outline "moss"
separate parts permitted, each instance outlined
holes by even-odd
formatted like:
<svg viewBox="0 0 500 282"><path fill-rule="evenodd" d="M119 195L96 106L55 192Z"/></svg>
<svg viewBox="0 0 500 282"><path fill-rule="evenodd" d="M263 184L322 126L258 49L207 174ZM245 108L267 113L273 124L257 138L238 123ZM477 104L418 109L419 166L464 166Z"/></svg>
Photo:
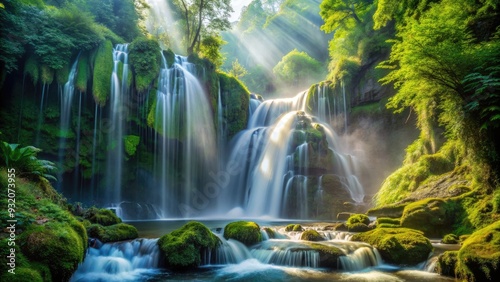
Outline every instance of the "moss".
<svg viewBox="0 0 500 282"><path fill-rule="evenodd" d="M79 263L82 262L85 250L85 242L72 228L68 228L65 224L51 222L42 226L33 226L20 236L20 240L26 243L21 247L24 254L32 261L36 261L48 266L50 269L52 278L56 281L68 280L76 269Z"/></svg>
<svg viewBox="0 0 500 282"><path fill-rule="evenodd" d="M437 266L437 272L441 275L447 276L456 277L456 273L455 270L457 262L458 251L446 251L438 257Z"/></svg>
<svg viewBox="0 0 500 282"><path fill-rule="evenodd" d="M285 227L285 231L289 232L292 231L303 231L303 229L301 225L299 224L290 224Z"/></svg>
<svg viewBox="0 0 500 282"><path fill-rule="evenodd" d="M135 86L137 91L142 92L146 91L152 83L158 76L161 66L160 46L156 40L144 38L137 38L130 44L129 61L135 75Z"/></svg>
<svg viewBox="0 0 500 282"><path fill-rule="evenodd" d="M401 220L401 226L415 229L423 231L426 236L435 236L439 237L451 231L456 215L451 201L449 200L437 199L429 198L409 204L405 208Z"/></svg>
<svg viewBox="0 0 500 282"><path fill-rule="evenodd" d="M370 216L384 217L393 218L400 218L402 215L406 204L399 204L395 205L387 205L369 209L366 213Z"/></svg>
<svg viewBox="0 0 500 282"><path fill-rule="evenodd" d="M55 73L56 78L56 82L60 85L64 85L67 82L70 71L70 67L69 62L67 64L63 65L63 66L61 69L57 69Z"/></svg>
<svg viewBox="0 0 500 282"><path fill-rule="evenodd" d="M458 244L459 242L459 237L454 234L446 234L441 241L441 243L446 244Z"/></svg>
<svg viewBox="0 0 500 282"><path fill-rule="evenodd" d="M404 228L377 228L367 232L355 234L352 238L353 241L363 241L377 248L379 251L382 257L386 262L401 265L415 265L427 259L429 254L433 249L429 240L420 232L415 230Z"/></svg>
<svg viewBox="0 0 500 282"><path fill-rule="evenodd" d="M131 156L135 155L135 153L137 149L137 147L140 141L140 137L135 135L128 135L124 137L125 148L125 152L129 155L127 156Z"/></svg>
<svg viewBox="0 0 500 282"><path fill-rule="evenodd" d="M163 236L158 240L158 244L164 255L164 259L166 266L177 270L181 270L199 266L202 261L202 256L206 250L215 249L220 244L220 240L205 226L198 222L189 222L182 227L170 233Z"/></svg>
<svg viewBox="0 0 500 282"><path fill-rule="evenodd" d="M365 232L371 229L369 226L363 223L355 223L347 225L348 227L348 231L351 232Z"/></svg>
<svg viewBox="0 0 500 282"><path fill-rule="evenodd" d="M26 75L30 76L32 80L35 86L38 82L40 76L40 72L38 63L37 58L33 55L32 55L25 61L24 70L24 75Z"/></svg>
<svg viewBox="0 0 500 282"><path fill-rule="evenodd" d="M223 117L227 124L227 138L229 140L237 133L246 128L248 120L248 110L250 98L250 91L236 78L223 72L218 72L217 75L220 83L221 101L224 108Z"/></svg>
<svg viewBox="0 0 500 282"><path fill-rule="evenodd" d="M266 227L262 229L267 233L267 234L270 239L272 239L276 238L276 235L274 230L270 228Z"/></svg>
<svg viewBox="0 0 500 282"><path fill-rule="evenodd" d="M42 83L46 84L50 84L53 82L54 78L54 70L49 67L45 65L42 65L40 68L41 80Z"/></svg>
<svg viewBox="0 0 500 282"><path fill-rule="evenodd" d="M394 218L384 217L380 217L376 219L377 225L377 226L381 224L385 224L400 225L400 218Z"/></svg>
<svg viewBox="0 0 500 282"><path fill-rule="evenodd" d="M103 226L99 224L93 224L87 227L87 232L90 237L99 239L102 243L135 239L138 237L138 233L137 229L133 226L128 224L122 223L112 225L108 226Z"/></svg>
<svg viewBox="0 0 500 282"><path fill-rule="evenodd" d="M90 77L90 73L89 58L87 54L82 54L79 59L77 67L77 73L75 81L75 88L82 92L87 92L87 84Z"/></svg>
<svg viewBox="0 0 500 282"><path fill-rule="evenodd" d="M315 230L310 229L303 232L300 239L302 240L311 241L321 241L326 240Z"/></svg>
<svg viewBox="0 0 500 282"><path fill-rule="evenodd" d="M334 268L334 269L338 268L338 261L339 257L344 256L345 256L344 252L338 248L321 244L315 243L310 244L310 245L313 249L319 253L319 267L330 268Z"/></svg>
<svg viewBox="0 0 500 282"><path fill-rule="evenodd" d="M1 281L18 282L24 282L28 281L33 282L43 282L42 276L41 276L39 272L33 269L28 268L24 267L20 267L15 269L15 274L8 273L4 273L0 278Z"/></svg>
<svg viewBox="0 0 500 282"><path fill-rule="evenodd" d="M97 52L94 65L93 82L93 88L92 90L95 100L101 107L105 105L111 91L111 85L110 80L113 70L113 47L112 42L108 40L103 43L99 48Z"/></svg>
<svg viewBox="0 0 500 282"><path fill-rule="evenodd" d="M354 214L350 216L347 221L347 225L349 226L353 224L360 223L362 223L366 225L370 224L370 220L367 215L363 214Z"/></svg>
<svg viewBox="0 0 500 282"><path fill-rule="evenodd" d="M99 209L95 207L91 207L84 212L83 217L85 219L89 220L91 223L98 224L105 226L107 226L120 223L122 222L120 218L110 210L108 209Z"/></svg>
<svg viewBox="0 0 500 282"><path fill-rule="evenodd" d="M232 222L227 225L224 229L224 238L229 239L234 239L239 241L248 246L253 245L263 240L260 232L260 228L258 224L254 222L240 221L237 222Z"/></svg>
<svg viewBox="0 0 500 282"><path fill-rule="evenodd" d="M167 64L168 67L172 66L175 62L175 54L171 49L167 49L162 51L164 57L165 57Z"/></svg>
<svg viewBox="0 0 500 282"><path fill-rule="evenodd" d="M500 220L490 225L475 232L468 238L464 242L461 248L458 252L458 257L457 262L456 273L459 278L470 281L496 281L500 275Z"/></svg>

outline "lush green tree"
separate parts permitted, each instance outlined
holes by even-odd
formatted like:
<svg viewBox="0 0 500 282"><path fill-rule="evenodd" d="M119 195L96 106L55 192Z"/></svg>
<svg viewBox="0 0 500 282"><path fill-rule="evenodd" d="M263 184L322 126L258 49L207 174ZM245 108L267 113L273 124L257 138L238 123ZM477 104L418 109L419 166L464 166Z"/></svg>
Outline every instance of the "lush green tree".
<svg viewBox="0 0 500 282"><path fill-rule="evenodd" d="M207 0L173 0L174 4L182 11L181 19L182 18L185 37L188 55L192 54L196 47L199 51L202 37L202 34L206 34L215 33L230 28L229 15L233 11L229 0L215 0L211 1Z"/></svg>
<svg viewBox="0 0 500 282"><path fill-rule="evenodd" d="M249 73L247 71L239 62L237 58L236 60L232 62L232 68L228 73L239 79L243 78L243 77Z"/></svg>
<svg viewBox="0 0 500 282"><path fill-rule="evenodd" d="M370 7L374 0L324 0L321 4L321 15L325 21L324 25L321 28L327 32L333 32L340 28L347 29L351 27L356 24L362 24L364 15L367 13Z"/></svg>
<svg viewBox="0 0 500 282"><path fill-rule="evenodd" d="M226 43L220 35L208 35L203 38L201 42L200 47L199 54L200 52L201 57L209 59L213 63L218 67L222 65L225 59L225 57L221 54L220 50L222 46Z"/></svg>
<svg viewBox="0 0 500 282"><path fill-rule="evenodd" d="M323 73L322 65L316 60L310 57L307 53L299 51L295 49L283 57L281 61L273 68L273 73L282 81L286 83L295 84L295 85L303 81L308 81L318 79Z"/></svg>

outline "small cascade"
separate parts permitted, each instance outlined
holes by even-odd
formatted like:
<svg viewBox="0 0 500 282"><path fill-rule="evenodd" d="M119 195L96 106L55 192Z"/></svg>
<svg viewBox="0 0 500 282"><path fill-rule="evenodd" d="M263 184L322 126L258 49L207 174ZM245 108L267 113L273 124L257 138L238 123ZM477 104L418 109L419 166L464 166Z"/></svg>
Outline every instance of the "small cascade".
<svg viewBox="0 0 500 282"><path fill-rule="evenodd" d="M267 100L261 103L254 112L249 121L248 128L252 128L268 126L274 124L278 117L285 113L292 111L297 111L305 109L305 104L307 100L307 91L304 91L292 98L277 99L271 100Z"/></svg>
<svg viewBox="0 0 500 282"><path fill-rule="evenodd" d="M310 267L315 268L319 267L320 258L319 253L304 243L293 241L271 240L261 242L256 248L254 248L250 251L253 257L263 263L268 264L297 267Z"/></svg>
<svg viewBox="0 0 500 282"><path fill-rule="evenodd" d="M227 141L227 137L226 122L224 118L224 108L222 102L220 80L218 86L217 110L217 140L218 156L219 170L223 169L223 162L225 159L224 149Z"/></svg>
<svg viewBox="0 0 500 282"><path fill-rule="evenodd" d="M319 119L323 121L328 122L332 119L331 113L332 115L331 110L330 101L328 97L328 88L327 84L323 84L323 85L318 84L317 89L318 94L317 97L317 115Z"/></svg>
<svg viewBox="0 0 500 282"><path fill-rule="evenodd" d="M262 102L255 94L251 94L250 97L249 103L249 107L248 124L249 124L252 117L257 108L262 104Z"/></svg>
<svg viewBox="0 0 500 282"><path fill-rule="evenodd" d="M138 239L131 241L103 244L97 241L93 247L89 247L88 252L84 261L78 268L70 280L71 282L102 281L133 281L144 280L144 275L156 271L159 266L160 254L160 250L157 244L157 239Z"/></svg>
<svg viewBox="0 0 500 282"><path fill-rule="evenodd" d="M106 203L115 203L121 199L122 179L123 164L125 159L124 154L125 119L128 114L123 104L128 98L128 87L127 83L128 77L128 44L117 44L113 50L113 70L111 78L111 85L109 122L108 143L107 170L107 176ZM120 66L122 69L122 73L119 73Z"/></svg>
<svg viewBox="0 0 500 282"><path fill-rule="evenodd" d="M64 171L64 165L66 161L66 153L67 155L66 144L67 139L71 134L70 127L71 115L71 111L73 99L75 88L74 84L77 71L77 66L79 57L77 57L71 68L68 78L67 82L66 82L62 91L60 91L60 96L59 96L61 105L60 108L60 129L59 150L58 154L59 160L58 180L59 180L57 185L59 190L63 184L63 180L62 175Z"/></svg>
<svg viewBox="0 0 500 282"><path fill-rule="evenodd" d="M252 255L246 246L240 242L236 240L231 239L227 240L219 234L215 234L219 237L221 243L218 248L207 253L204 260L206 264L214 265L235 264L243 262L245 260L252 258Z"/></svg>
<svg viewBox="0 0 500 282"><path fill-rule="evenodd" d="M370 267L379 265L382 261L380 255L377 250L369 246L368 246L358 248L345 256L340 257L341 266L343 270L352 271L358 271Z"/></svg>

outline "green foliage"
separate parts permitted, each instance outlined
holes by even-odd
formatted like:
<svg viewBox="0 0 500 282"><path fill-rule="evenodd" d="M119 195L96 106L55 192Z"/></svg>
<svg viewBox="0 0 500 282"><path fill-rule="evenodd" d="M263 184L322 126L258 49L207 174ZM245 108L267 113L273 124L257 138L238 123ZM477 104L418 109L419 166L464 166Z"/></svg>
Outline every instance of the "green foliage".
<svg viewBox="0 0 500 282"><path fill-rule="evenodd" d="M1 275L2 281L21 282L29 281L34 282L42 282L44 281L38 271L25 267L17 267L15 270L15 274L7 273L5 271L2 277Z"/></svg>
<svg viewBox="0 0 500 282"><path fill-rule="evenodd" d="M311 241L321 241L325 240L316 230L310 229L303 232L300 239L302 240Z"/></svg>
<svg viewBox="0 0 500 282"><path fill-rule="evenodd" d="M35 86L38 82L40 76L40 72L38 62L36 56L32 55L26 61L24 67L24 74L27 75L31 76L31 77Z"/></svg>
<svg viewBox="0 0 500 282"><path fill-rule="evenodd" d="M93 224L87 227L87 232L89 237L95 238L99 240L104 243L135 239L138 238L138 233L137 229L133 226L128 224L122 223L119 223L107 226L103 226L99 224Z"/></svg>
<svg viewBox="0 0 500 282"><path fill-rule="evenodd" d="M124 136L125 152L130 156L134 156L135 154L140 141L140 137L135 135L126 135L128 136Z"/></svg>
<svg viewBox="0 0 500 282"><path fill-rule="evenodd" d="M205 251L211 249L215 249L220 244L220 240L205 226L198 222L189 222L179 229L163 236L157 241L160 248L165 254L164 258L167 267L171 267L177 269L184 269L199 266L202 261L201 258Z"/></svg>
<svg viewBox="0 0 500 282"><path fill-rule="evenodd" d="M205 58L211 61L217 68L221 66L226 58L223 55L220 51L221 47L226 43L220 35L210 35L206 36L201 40L200 51L199 53L201 58Z"/></svg>
<svg viewBox="0 0 500 282"><path fill-rule="evenodd" d="M99 48L97 52L94 65L93 82L93 91L94 99L102 108L105 104L110 94L111 89L110 80L113 70L113 58L112 56L113 48L112 44L109 40L104 42Z"/></svg>
<svg viewBox="0 0 500 282"><path fill-rule="evenodd" d="M404 228L377 228L367 232L355 234L352 238L353 241L363 241L375 247L380 253L382 257L386 262L401 265L415 265L427 259L429 254L433 249L429 239L423 236L421 232L415 230Z"/></svg>
<svg viewBox="0 0 500 282"><path fill-rule="evenodd" d="M52 175L56 170L55 164L49 161L37 159L37 155L41 150L32 146L20 147L20 144L11 144L1 141L0 144L0 148L1 158L0 165L4 165L9 168L15 168L18 176L37 177L54 180L56 180L54 176Z"/></svg>
<svg viewBox="0 0 500 282"><path fill-rule="evenodd" d="M289 53L283 57L281 61L273 68L273 72L277 77L279 79L285 83L290 84L296 84L302 80L308 81L310 80L314 81L323 75L323 71L321 64L316 60L312 58L305 52L299 52L296 48Z"/></svg>
<svg viewBox="0 0 500 282"><path fill-rule="evenodd" d="M231 70L228 71L229 74L237 78L237 79L241 79L246 75L248 74L247 70L239 63L238 59L237 59L232 62L232 66Z"/></svg>
<svg viewBox="0 0 500 282"><path fill-rule="evenodd" d="M138 92L143 92L147 90L152 83L158 76L161 65L161 56L160 52L161 50L159 44L155 40L144 38L138 38L132 42L130 46L129 58L130 64L135 74L135 85Z"/></svg>
<svg viewBox="0 0 500 282"><path fill-rule="evenodd" d="M232 222L227 225L224 229L224 238L229 239L234 239L239 241L248 246L253 245L261 241L262 239L259 225L254 222L241 221L236 222Z"/></svg>
<svg viewBox="0 0 500 282"><path fill-rule="evenodd" d="M112 211L108 209L99 209L95 207L91 207L86 210L83 215L83 218L90 221L91 223L98 224L105 226L108 226L120 223L123 221Z"/></svg>
<svg viewBox="0 0 500 282"><path fill-rule="evenodd" d="M500 263L500 220L490 225L473 233L469 238L464 241L462 246L458 253L456 271L457 276L462 279L470 281L494 281L500 274L500 270L498 266Z"/></svg>
<svg viewBox="0 0 500 282"><path fill-rule="evenodd" d="M53 82L54 76L54 70L45 65L42 65L40 68L40 72L41 82L44 84L50 84Z"/></svg>

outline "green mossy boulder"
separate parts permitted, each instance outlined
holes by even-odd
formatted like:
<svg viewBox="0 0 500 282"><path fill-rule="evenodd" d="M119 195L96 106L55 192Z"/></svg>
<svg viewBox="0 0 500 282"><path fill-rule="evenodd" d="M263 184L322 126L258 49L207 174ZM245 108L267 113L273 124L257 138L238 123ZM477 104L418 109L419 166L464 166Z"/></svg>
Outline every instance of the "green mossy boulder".
<svg viewBox="0 0 500 282"><path fill-rule="evenodd" d="M363 223L354 223L346 226L348 226L348 231L351 232L365 232L371 230L371 228L367 225Z"/></svg>
<svg viewBox="0 0 500 282"><path fill-rule="evenodd" d="M354 214L350 216L347 221L347 225L349 226L353 224L360 223L364 223L362 224L368 225L370 224L370 220L367 215L363 214Z"/></svg>
<svg viewBox="0 0 500 282"><path fill-rule="evenodd" d="M459 278L469 281L497 281L500 276L500 221L496 222L475 232L463 242L462 246L458 253L456 273Z"/></svg>
<svg viewBox="0 0 500 282"><path fill-rule="evenodd" d="M450 232L454 221L455 215L450 204L452 202L441 199L436 199L430 198L408 204L404 209L401 219L401 226L408 228L415 229L423 231L426 236L436 237L440 237Z"/></svg>
<svg viewBox="0 0 500 282"><path fill-rule="evenodd" d="M36 261L48 266L50 269L51 275L54 281L67 281L76 269L78 265L82 261L84 257L86 241L80 237L78 233L67 225L62 223L57 223L51 222L47 224L39 226L33 225L20 236L20 241L25 242L21 247L22 251L30 261Z"/></svg>
<svg viewBox="0 0 500 282"><path fill-rule="evenodd" d="M111 91L111 87L110 78L112 74L113 70L113 44L109 40L102 44L99 48L97 52L94 65L93 82L93 87L92 92L94 96L95 102L102 107L105 105Z"/></svg>
<svg viewBox="0 0 500 282"><path fill-rule="evenodd" d="M270 239L272 239L276 238L276 235L274 230L270 228L266 227L262 229L267 233L267 234Z"/></svg>
<svg viewBox="0 0 500 282"><path fill-rule="evenodd" d="M352 238L353 241L360 241L365 242L377 248L385 261L389 263L401 265L415 265L427 259L429 254L433 249L433 248L428 238L426 238L420 231L404 228L377 228L367 232L355 234Z"/></svg>
<svg viewBox="0 0 500 282"><path fill-rule="evenodd" d="M400 218L403 214L404 209L406 205L404 204L399 204L397 205L389 205L370 209L367 211L367 215L370 216L382 217L395 218Z"/></svg>
<svg viewBox="0 0 500 282"><path fill-rule="evenodd" d="M239 241L248 246L253 245L261 241L262 241L262 236L260 232L260 228L258 224L254 222L242 221L233 222L228 224L224 229L224 238L229 239L234 239Z"/></svg>
<svg viewBox="0 0 500 282"><path fill-rule="evenodd" d="M459 237L454 234L446 234L441 241L441 243L446 244L458 244L459 242Z"/></svg>
<svg viewBox="0 0 500 282"><path fill-rule="evenodd" d="M112 211L108 209L99 209L95 207L91 207L84 212L83 217L85 219L90 221L91 223L95 224L99 224L104 226L108 226L120 223L123 221Z"/></svg>
<svg viewBox="0 0 500 282"><path fill-rule="evenodd" d="M294 231L298 232L303 231L303 229L301 225L299 224L290 224L285 227L285 231L290 232L290 231Z"/></svg>
<svg viewBox="0 0 500 282"><path fill-rule="evenodd" d="M227 138L229 140L237 133L246 128L248 120L248 110L250 98L250 92L243 83L236 78L225 73L219 72L217 74L220 84L221 101L224 108L223 117L227 124Z"/></svg>
<svg viewBox="0 0 500 282"><path fill-rule="evenodd" d="M138 237L138 233L137 229L133 226L128 224L122 223L112 225L108 226L103 226L99 224L94 224L90 225L87 229L87 233L89 237L95 238L99 239L103 243L119 241L135 239Z"/></svg>
<svg viewBox="0 0 500 282"><path fill-rule="evenodd" d="M319 253L319 267L337 269L338 267L338 261L341 256L345 256L344 252L338 248L317 243L312 243L310 246L316 251Z"/></svg>
<svg viewBox="0 0 500 282"><path fill-rule="evenodd" d="M438 257L437 268L437 272L441 275L453 277L456 277L456 273L455 270L457 261L458 251L446 251Z"/></svg>
<svg viewBox="0 0 500 282"><path fill-rule="evenodd" d="M310 229L303 232L300 239L302 240L311 241L321 241L326 240L315 230Z"/></svg>
<svg viewBox="0 0 500 282"><path fill-rule="evenodd" d="M180 228L172 232L161 237L158 241L159 246L164 255L165 266L175 270L184 270L197 267L202 263L202 257L207 250L217 248L221 241L205 226L198 222L189 222Z"/></svg>
<svg viewBox="0 0 500 282"><path fill-rule="evenodd" d="M34 282L42 282L47 281L42 279L42 277L38 271L25 267L20 267L15 269L15 274L8 273L4 273L1 277L0 275L0 281L19 282L27 282L25 281Z"/></svg>
<svg viewBox="0 0 500 282"><path fill-rule="evenodd" d="M381 225L382 224L389 224L399 226L401 221L400 222L400 218L394 218L384 217L380 217L376 219L377 227Z"/></svg>

